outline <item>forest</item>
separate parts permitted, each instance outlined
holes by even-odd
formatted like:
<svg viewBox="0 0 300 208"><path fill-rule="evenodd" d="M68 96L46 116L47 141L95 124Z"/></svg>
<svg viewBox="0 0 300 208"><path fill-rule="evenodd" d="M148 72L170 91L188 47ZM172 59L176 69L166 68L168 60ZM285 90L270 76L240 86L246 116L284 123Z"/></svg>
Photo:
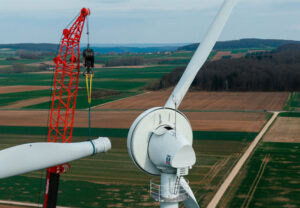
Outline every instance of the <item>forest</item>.
<svg viewBox="0 0 300 208"><path fill-rule="evenodd" d="M215 44L214 48L215 50L236 49L243 49L241 48L248 49L261 49L276 48L283 45L292 44L300 44L300 41L289 40L271 39L263 39L247 38L249 39L245 39L226 41L219 41ZM183 51L194 51L198 47L199 43L195 43L193 44L188 45L181 47L180 47L176 50Z"/></svg>
<svg viewBox="0 0 300 208"><path fill-rule="evenodd" d="M224 59L216 61L206 62L202 69L197 75L192 84L192 90L220 91L300 91L300 44L287 44L279 47L273 51L265 54L261 53L247 54L246 57L237 59ZM174 86L176 85L185 69L185 67L178 67L168 74L164 76L161 80L155 82L148 85L146 89L153 90L157 90Z"/></svg>

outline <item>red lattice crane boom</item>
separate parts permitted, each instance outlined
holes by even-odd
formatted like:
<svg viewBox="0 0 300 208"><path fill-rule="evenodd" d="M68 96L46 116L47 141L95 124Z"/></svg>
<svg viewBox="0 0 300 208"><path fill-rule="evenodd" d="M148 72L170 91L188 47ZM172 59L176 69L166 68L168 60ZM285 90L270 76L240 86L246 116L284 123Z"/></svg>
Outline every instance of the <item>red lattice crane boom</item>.
<svg viewBox="0 0 300 208"><path fill-rule="evenodd" d="M90 9L83 8L79 15L69 28L64 29L58 56L53 59L56 66L55 71L52 96L51 114L49 120L49 125L48 142L59 142L66 143L71 142L72 138L75 110L80 69L80 41L86 18L90 13ZM69 165L60 165L60 166L49 168L47 170L47 175L45 192L44 203L44 208L52 208L56 207L57 196L59 179L59 175L64 172Z"/></svg>

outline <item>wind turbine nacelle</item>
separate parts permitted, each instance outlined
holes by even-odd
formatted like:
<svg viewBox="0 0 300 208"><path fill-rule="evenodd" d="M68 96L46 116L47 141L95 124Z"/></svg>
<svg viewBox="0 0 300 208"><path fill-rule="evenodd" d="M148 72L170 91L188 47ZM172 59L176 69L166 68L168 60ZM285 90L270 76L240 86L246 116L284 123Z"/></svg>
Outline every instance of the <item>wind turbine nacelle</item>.
<svg viewBox="0 0 300 208"><path fill-rule="evenodd" d="M196 158L194 150L191 143L186 139L184 135L174 129L170 130L166 130L165 132L161 132L164 130L155 131L160 133L153 133L150 139L148 150L149 156L151 160L156 166L159 169L163 172L173 172L177 169L188 168L192 167L196 163ZM160 128L166 129L164 126Z"/></svg>

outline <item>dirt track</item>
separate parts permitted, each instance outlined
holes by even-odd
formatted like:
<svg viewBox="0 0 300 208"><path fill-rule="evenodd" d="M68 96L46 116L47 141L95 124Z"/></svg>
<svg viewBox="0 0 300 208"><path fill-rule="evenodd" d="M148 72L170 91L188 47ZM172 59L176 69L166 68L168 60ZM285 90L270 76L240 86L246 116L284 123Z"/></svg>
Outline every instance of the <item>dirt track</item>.
<svg viewBox="0 0 300 208"><path fill-rule="evenodd" d="M185 112L186 115L190 121L194 130L211 131L237 131L256 132L260 130L265 121L265 113L251 113L229 112ZM5 126L47 126L48 111L35 111L25 110L21 111L9 110L0 110L0 125ZM133 122L142 111L92 111L92 127L97 128L129 128ZM76 111L74 127L88 127L88 111Z"/></svg>
<svg viewBox="0 0 300 208"><path fill-rule="evenodd" d="M289 92L189 92L183 100L180 106L180 110L264 110L277 111L282 109L286 102L289 96ZM146 109L157 106L163 106L168 98L171 92L170 90L165 90L163 91L151 92L137 96L131 97L117 101L106 104L99 106L93 108L97 109Z"/></svg>
<svg viewBox="0 0 300 208"><path fill-rule="evenodd" d="M21 85L15 85L13 86L1 86L0 89L0 94L10 93L21 92L30 91L39 90L43 90L51 88L48 86L37 86Z"/></svg>
<svg viewBox="0 0 300 208"><path fill-rule="evenodd" d="M300 123L300 118L299 118L279 117L264 138L264 141L273 142L295 142L299 143L300 141L300 127L299 129Z"/></svg>

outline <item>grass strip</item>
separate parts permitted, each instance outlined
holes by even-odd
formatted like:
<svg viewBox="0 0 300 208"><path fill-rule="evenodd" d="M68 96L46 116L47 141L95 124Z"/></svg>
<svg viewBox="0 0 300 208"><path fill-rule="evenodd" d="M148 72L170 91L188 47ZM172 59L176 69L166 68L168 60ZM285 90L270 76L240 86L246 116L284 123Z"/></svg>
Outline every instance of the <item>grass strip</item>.
<svg viewBox="0 0 300 208"><path fill-rule="evenodd" d="M258 133L254 132L233 132L213 131L193 131L194 139L201 140L222 140L245 141L251 141L255 138ZM0 126L0 134L11 134L34 135L44 135L47 133L48 127L34 127L14 126ZM111 128L92 128L92 136L103 136L119 138L126 138L128 134L129 129ZM73 136L88 136L88 128L74 128L73 132Z"/></svg>
<svg viewBox="0 0 300 208"><path fill-rule="evenodd" d="M300 117L300 112L283 112L279 114L279 117Z"/></svg>

